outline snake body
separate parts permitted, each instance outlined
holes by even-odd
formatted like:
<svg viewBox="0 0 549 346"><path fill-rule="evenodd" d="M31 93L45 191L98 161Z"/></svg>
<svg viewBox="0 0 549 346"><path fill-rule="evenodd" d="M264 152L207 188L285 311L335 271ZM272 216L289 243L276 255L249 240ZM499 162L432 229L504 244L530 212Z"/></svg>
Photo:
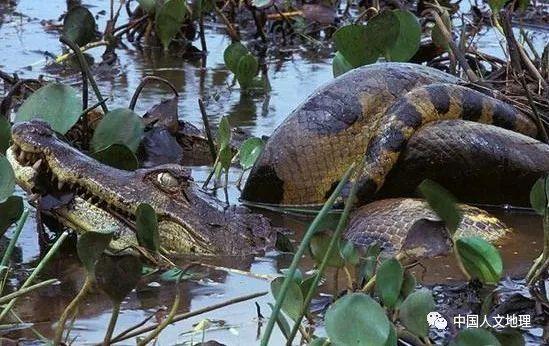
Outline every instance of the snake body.
<svg viewBox="0 0 549 346"><path fill-rule="evenodd" d="M322 204L331 193L350 164L364 157L366 166L357 178L359 183L358 198L362 204L372 200L397 161L408 140L423 126L437 121L460 119L494 125L533 136L537 135L537 127L529 118L510 105L493 97L461 85L458 78L435 69L419 65L399 63L383 63L358 68L339 77L318 90L296 109L275 131L267 143L263 152L253 167L242 194L243 200L282 205L303 205Z"/></svg>

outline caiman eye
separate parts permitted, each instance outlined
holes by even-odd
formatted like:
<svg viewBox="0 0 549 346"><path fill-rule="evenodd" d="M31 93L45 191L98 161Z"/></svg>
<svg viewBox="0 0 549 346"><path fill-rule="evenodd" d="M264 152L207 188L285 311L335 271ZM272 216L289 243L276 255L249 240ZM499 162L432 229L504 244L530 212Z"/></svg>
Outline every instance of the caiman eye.
<svg viewBox="0 0 549 346"><path fill-rule="evenodd" d="M171 174L167 172L162 172L157 175L157 181L160 185L163 188L171 190L176 188L180 185L179 184L178 180Z"/></svg>

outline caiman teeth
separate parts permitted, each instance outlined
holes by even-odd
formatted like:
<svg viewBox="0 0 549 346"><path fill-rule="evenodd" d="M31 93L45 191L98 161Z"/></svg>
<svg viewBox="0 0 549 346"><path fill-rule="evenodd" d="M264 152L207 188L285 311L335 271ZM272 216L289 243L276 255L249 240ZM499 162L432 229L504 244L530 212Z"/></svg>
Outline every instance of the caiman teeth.
<svg viewBox="0 0 549 346"><path fill-rule="evenodd" d="M40 159L34 163L32 167L35 171L39 169L43 161L41 160L43 159Z"/></svg>

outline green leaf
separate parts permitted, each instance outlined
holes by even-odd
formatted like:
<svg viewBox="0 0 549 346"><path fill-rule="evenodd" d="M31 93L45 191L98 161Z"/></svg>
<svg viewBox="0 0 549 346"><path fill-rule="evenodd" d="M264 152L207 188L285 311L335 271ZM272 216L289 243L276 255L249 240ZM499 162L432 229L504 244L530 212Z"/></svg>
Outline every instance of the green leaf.
<svg viewBox="0 0 549 346"><path fill-rule="evenodd" d="M495 336L502 345L509 346L524 346L525 344L524 338L519 331L515 329L508 328L500 331L494 331Z"/></svg>
<svg viewBox="0 0 549 346"><path fill-rule="evenodd" d="M389 336L384 346L397 346L398 336L397 338L397 333L395 327L391 322L390 324L390 331Z"/></svg>
<svg viewBox="0 0 549 346"><path fill-rule="evenodd" d="M11 165L6 157L0 154L0 203L3 203L5 201L13 194L15 186L15 175L11 166Z"/></svg>
<svg viewBox="0 0 549 346"><path fill-rule="evenodd" d="M128 148L124 145L120 144L114 144L100 151L93 153L92 156L97 160L109 166L124 170L132 171L138 168L139 166L138 160L135 154Z"/></svg>
<svg viewBox="0 0 549 346"><path fill-rule="evenodd" d="M225 64L228 69L232 72L236 74L238 70L238 66L240 59L250 52L242 43L238 42L234 42L228 46L225 50L223 55Z"/></svg>
<svg viewBox="0 0 549 346"><path fill-rule="evenodd" d="M165 50L167 50L170 42L180 30L188 14L186 5L184 0L168 0L157 10L155 22L155 30Z"/></svg>
<svg viewBox="0 0 549 346"><path fill-rule="evenodd" d="M407 271L406 270L403 277L403 281L401 291L401 296L405 298L406 297L414 291L417 284L416 280L414 276L414 275Z"/></svg>
<svg viewBox="0 0 549 346"><path fill-rule="evenodd" d="M64 19L63 26L63 34L79 46L82 46L93 41L96 37L95 33L96 25L93 14L86 8L82 6L75 6L70 8Z"/></svg>
<svg viewBox="0 0 549 346"><path fill-rule="evenodd" d="M112 301L116 303L121 303L126 296L134 289L141 277L142 265L139 259L132 255L111 256L103 254L97 262L95 268L95 276L98 287L109 296Z"/></svg>
<svg viewBox="0 0 549 346"><path fill-rule="evenodd" d="M9 148L11 139L11 125L9 121L3 117L0 116L0 154L5 154L6 150Z"/></svg>
<svg viewBox="0 0 549 346"><path fill-rule="evenodd" d="M62 134L66 134L69 130L78 120L82 111L81 108L81 101L75 89L70 86L57 83L50 83L30 95L25 101L19 109L15 118L15 122L19 122L28 121L36 118L41 119L48 123L53 130Z"/></svg>
<svg viewBox="0 0 549 346"><path fill-rule="evenodd" d="M243 142L239 150L240 164L243 170L246 170L251 168L263 150L265 145L264 141L260 138L252 137Z"/></svg>
<svg viewBox="0 0 549 346"><path fill-rule="evenodd" d="M95 273L95 265L112 239L113 233L87 232L79 236L77 243L77 253L79 258L87 272L87 275L94 277Z"/></svg>
<svg viewBox="0 0 549 346"><path fill-rule="evenodd" d="M309 249L313 258L317 263L321 263L328 249L331 239L331 235L324 232L314 235L309 245ZM340 254L339 249L339 244L337 244L333 250L328 260L327 265L331 267L342 268L345 264L343 259Z"/></svg>
<svg viewBox="0 0 549 346"><path fill-rule="evenodd" d="M307 345L310 346L324 346L331 345L330 341L326 338L322 337L316 337Z"/></svg>
<svg viewBox="0 0 549 346"><path fill-rule="evenodd" d="M507 1L508 0L488 0L488 3L493 13L496 13L500 11L504 6Z"/></svg>
<svg viewBox="0 0 549 346"><path fill-rule="evenodd" d="M426 178L419 186L418 189L425 198L431 208L445 223L452 237L459 225L462 219L462 212L457 208L455 197L445 189L436 183Z"/></svg>
<svg viewBox="0 0 549 346"><path fill-rule="evenodd" d="M353 67L344 57L341 53L342 52L336 52L332 62L332 66L333 76L337 77L353 69Z"/></svg>
<svg viewBox="0 0 549 346"><path fill-rule="evenodd" d="M421 34L421 27L417 18L413 13L407 10L395 10L392 11L398 20L399 24L399 30L397 38L391 47L387 50L387 54L391 61L407 62L418 50L420 46Z"/></svg>
<svg viewBox="0 0 549 346"><path fill-rule="evenodd" d="M366 34L367 31L366 26L357 24L351 24L339 28L332 36L337 50L350 65L354 67L357 67L375 62L379 56L379 52L373 48L367 41Z"/></svg>
<svg viewBox="0 0 549 346"><path fill-rule="evenodd" d="M156 9L156 0L137 0L137 3L138 1L140 7L147 13L150 14L154 14Z"/></svg>
<svg viewBox="0 0 549 346"><path fill-rule="evenodd" d="M540 215L544 215L546 210L549 206L549 195L546 190L547 190L546 185L549 185L547 182L547 178L539 178L532 187L530 193L530 203L533 209Z"/></svg>
<svg viewBox="0 0 549 346"><path fill-rule="evenodd" d="M231 136L230 123L229 125L228 117L224 116L223 116L220 121L218 130L216 138L218 150L222 149L224 147L229 146Z"/></svg>
<svg viewBox="0 0 549 346"><path fill-rule="evenodd" d="M445 36L442 33L440 26L436 24L431 33L431 37L434 44L439 47L448 50L449 46ZM448 13L445 9L441 9L441 18L447 30L451 33L452 25L451 19Z"/></svg>
<svg viewBox="0 0 549 346"><path fill-rule="evenodd" d="M344 259L345 263L353 265L357 265L359 263L360 257L359 253L357 249L352 241L346 241L344 245L341 247L340 252L340 256Z"/></svg>
<svg viewBox="0 0 549 346"><path fill-rule="evenodd" d="M299 284L303 281L303 274L299 268L297 268L294 273L293 277L294 281ZM284 269L280 269L281 273L286 277L289 270L289 268L282 268Z"/></svg>
<svg viewBox="0 0 549 346"><path fill-rule="evenodd" d="M305 298L308 293L308 292L312 286L313 282L314 282L315 278L314 276L311 276L307 278L300 283L300 287ZM315 286L315 290L316 292L316 288Z"/></svg>
<svg viewBox="0 0 549 346"><path fill-rule="evenodd" d="M476 278L485 284L494 284L500 281L503 270L503 265L501 257L497 249L491 244L485 240L479 237L461 237L455 243L457 252L465 269L472 278Z"/></svg>
<svg viewBox="0 0 549 346"><path fill-rule="evenodd" d="M325 317L326 330L331 342L337 345L348 345L375 346L384 345L388 340L391 330L391 326L383 308L374 300L368 295L361 293L352 293L337 300L327 311Z"/></svg>
<svg viewBox="0 0 549 346"><path fill-rule="evenodd" d="M451 346L476 346L480 345L485 346L501 346L501 345L497 338L491 333L487 330L482 328L468 328L460 331L457 336L455 340L450 343Z"/></svg>
<svg viewBox="0 0 549 346"><path fill-rule="evenodd" d="M399 27L400 23L398 18L393 11L383 11L368 21L365 34L366 38L366 44L371 47L371 49L377 52L376 60L380 53L387 56L389 51L395 44L399 35Z"/></svg>
<svg viewBox="0 0 549 346"><path fill-rule="evenodd" d="M157 216L153 208L148 204L142 203L137 207L136 214L136 224L137 238L140 245L155 253L159 251L160 245Z"/></svg>
<svg viewBox="0 0 549 346"><path fill-rule="evenodd" d="M288 316L294 320L298 318L300 314L304 304L304 299L303 294L300 287L295 280L291 280L289 288L285 296L284 301L281 308ZM286 277L276 277L271 283L271 291L276 300L277 299L283 283Z"/></svg>
<svg viewBox="0 0 549 346"><path fill-rule="evenodd" d="M192 272L188 270L183 271L183 270L177 267L171 269L166 271L159 276L160 280L167 282L175 282L178 280L184 281L182 280L197 279L204 277L201 273Z"/></svg>
<svg viewBox="0 0 549 346"><path fill-rule="evenodd" d="M426 289L420 289L408 295L401 305L399 311L399 318L403 325L411 332L417 336L422 337L426 337L428 334L428 329L427 314L435 309L435 304L431 292Z"/></svg>
<svg viewBox="0 0 549 346"><path fill-rule="evenodd" d="M90 143L93 152L98 152L114 144L121 144L126 146L134 153L136 152L144 132L144 127L142 119L135 113L129 109L125 108L118 108L107 113L99 123L94 133Z"/></svg>
<svg viewBox="0 0 549 346"><path fill-rule="evenodd" d="M258 72L259 64L257 58L250 53L249 53L240 58L238 63L237 70L235 74L237 79L239 83L242 88L246 88L250 86Z"/></svg>
<svg viewBox="0 0 549 346"><path fill-rule="evenodd" d="M384 305L390 308L394 307L400 294L401 288L402 287L404 270L399 261L394 258L390 258L382 262L376 273L376 292L381 298Z"/></svg>
<svg viewBox="0 0 549 346"><path fill-rule="evenodd" d="M277 317L276 322L279 328L287 340L290 337L291 329L288 322L286 318L283 314L278 314ZM273 304L269 303L267 303L271 309L271 310L275 310Z"/></svg>
<svg viewBox="0 0 549 346"><path fill-rule="evenodd" d="M0 237L3 236L7 229L15 222L21 217L24 208L23 203L23 199L19 196L11 196L2 203L0 203L0 215L2 216L0 219Z"/></svg>

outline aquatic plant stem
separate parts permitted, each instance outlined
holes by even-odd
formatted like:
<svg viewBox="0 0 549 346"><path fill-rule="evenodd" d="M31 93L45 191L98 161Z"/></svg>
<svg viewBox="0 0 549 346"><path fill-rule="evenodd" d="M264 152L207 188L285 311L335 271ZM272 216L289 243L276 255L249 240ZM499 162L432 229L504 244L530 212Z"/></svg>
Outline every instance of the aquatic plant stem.
<svg viewBox="0 0 549 346"><path fill-rule="evenodd" d="M39 288L47 286L55 283L59 281L56 279L49 279L23 289L20 289L14 292L1 297L0 298L0 304L3 304L13 299L27 294Z"/></svg>
<svg viewBox="0 0 549 346"><path fill-rule="evenodd" d="M84 52L91 49L102 46L105 46L109 43L105 41L95 41L97 42L92 42L80 47L81 52ZM73 56L77 54L73 52L71 53L67 53L57 56L54 61L59 64L63 62Z"/></svg>
<svg viewBox="0 0 549 346"><path fill-rule="evenodd" d="M199 107L201 114L204 127L210 152L212 159L212 160L216 160L217 157L216 150L211 131L209 121L203 100L200 97L198 100Z"/></svg>
<svg viewBox="0 0 549 346"><path fill-rule="evenodd" d="M179 307L180 301L180 294L179 285L181 278L185 271L182 271L177 280L176 287L176 295L171 309L168 315L157 327L157 328L146 337L138 343L138 346L145 346L154 339L158 337L162 330L163 330L171 323L174 318Z"/></svg>
<svg viewBox="0 0 549 346"><path fill-rule="evenodd" d="M103 345L106 346L110 345L112 337L120 311L121 306L121 302L116 302L113 307L113 309L109 323L107 331L104 338Z"/></svg>
<svg viewBox="0 0 549 346"><path fill-rule="evenodd" d="M85 59L79 46L67 37L63 35L59 38L60 42L65 44L71 48L76 55L83 72L86 76L95 94L98 101L101 102L101 106L104 113L108 113L108 108L104 102L103 103L103 98L90 70L90 69Z"/></svg>
<svg viewBox="0 0 549 346"><path fill-rule="evenodd" d="M68 235L68 231L64 231L59 237L54 244L47 253L20 288L21 289L28 287L33 282L36 277L42 270L51 258L57 251L62 244L65 239ZM17 298L11 300L8 304L2 311L0 314L0 322L4 319L7 313L12 309L16 302Z"/></svg>
<svg viewBox="0 0 549 346"><path fill-rule="evenodd" d="M172 323L187 319L201 314L222 308L227 306L245 301L269 294L265 291L261 292L239 297L220 303L209 306L193 311L175 316L172 320ZM153 325L141 328L129 333L125 333L125 335L119 335L112 339L110 343L114 343L129 339L139 335L153 330L157 328L158 324Z"/></svg>
<svg viewBox="0 0 549 346"><path fill-rule="evenodd" d="M128 108L133 111L134 109L140 94L144 88L147 83L152 80L160 82L167 85L171 89L173 93L175 98L178 98L179 96L178 92L175 86L169 81L161 77L150 75L143 77L140 83L137 87L133 95L129 104Z"/></svg>
<svg viewBox="0 0 549 346"><path fill-rule="evenodd" d="M295 322L286 344L290 346L297 333L298 329L301 325L301 321L307 312L311 301L317 290L318 285L322 277L334 250L339 243L343 229L346 227L349 214L354 203L358 185L355 181L352 185L351 190L345 204L343 212L339 219L335 232L333 234L330 242L320 265L307 293L299 315ZM363 161L355 170L353 167L353 172L356 171L361 172L365 162ZM348 271L345 267L346 273L348 273Z"/></svg>
<svg viewBox="0 0 549 346"><path fill-rule="evenodd" d="M54 337L53 341L56 345L61 343L63 337L63 333L65 329L65 325L67 320L71 314L79 305L90 290L93 282L89 275L87 275L84 283L80 290L73 300L69 303L60 316Z"/></svg>
<svg viewBox="0 0 549 346"><path fill-rule="evenodd" d="M0 263L0 274L1 276L6 267L7 269L7 264L10 258L16 243L19 237L23 227L28 217L29 211L27 208L23 213L18 222L13 236L10 241L2 259Z"/></svg>
<svg viewBox="0 0 549 346"><path fill-rule="evenodd" d="M356 164L354 162L347 170L338 185L324 205L307 230L299 247L293 257L292 262L287 272L274 307L265 330L263 337L261 341L261 346L267 346L275 324L285 298L296 271L298 265L318 227L325 216L332 207L351 175L351 173L355 171Z"/></svg>

